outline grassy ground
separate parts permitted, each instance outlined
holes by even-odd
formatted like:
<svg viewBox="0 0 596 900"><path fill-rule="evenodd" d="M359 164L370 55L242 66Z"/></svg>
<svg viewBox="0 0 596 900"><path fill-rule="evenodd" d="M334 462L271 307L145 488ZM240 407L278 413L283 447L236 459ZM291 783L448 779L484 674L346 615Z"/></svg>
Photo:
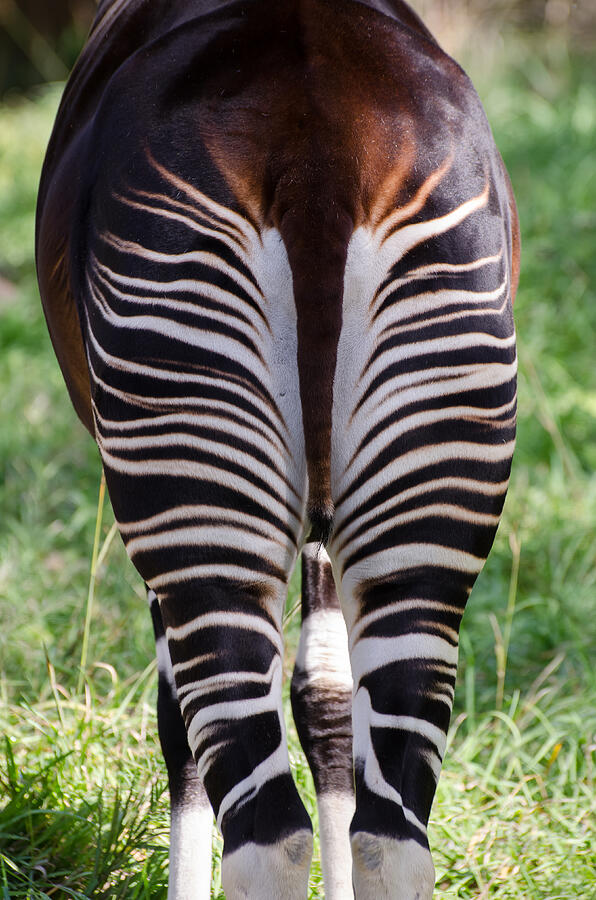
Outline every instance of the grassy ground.
<svg viewBox="0 0 596 900"><path fill-rule="evenodd" d="M513 44L497 73L472 67L517 193L523 230L524 258L517 312L520 353L519 441L505 517L491 557L477 585L464 622L459 685L447 759L432 817L430 836L437 866L437 895L446 898L572 898L596 896L594 765L596 730L594 652L596 632L596 368L593 361L596 326L596 74L592 59L570 56L564 42ZM58 98L56 89L0 106L0 434L0 816L0 893L3 898L166 898L167 802L164 773L156 738L153 644L141 586L116 537L98 571L90 647L82 690L78 684L100 471L96 449L74 417L51 349L36 294L32 252L34 204L39 167ZM291 750L297 778L309 809L314 814L312 785L294 738ZM323 897L319 871L314 866L311 897ZM288 667L298 627L295 616L290 623ZM111 514L106 510L100 540L109 534ZM290 607L300 590L294 581Z"/></svg>

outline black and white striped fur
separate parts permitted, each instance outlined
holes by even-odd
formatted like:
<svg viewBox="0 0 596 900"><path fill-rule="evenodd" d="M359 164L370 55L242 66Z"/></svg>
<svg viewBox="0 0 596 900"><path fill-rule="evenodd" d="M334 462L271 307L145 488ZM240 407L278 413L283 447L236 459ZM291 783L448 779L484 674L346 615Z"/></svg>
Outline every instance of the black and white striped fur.
<svg viewBox="0 0 596 900"><path fill-rule="evenodd" d="M519 232L509 182L473 88L405 4L394 0L215 0L103 0L88 44L66 89L39 190L37 271L50 331L75 407L98 443L116 519L129 555L147 585L159 660L159 728L173 800L169 900L205 900L209 895L212 810L224 838L223 885L229 900L297 900L306 896L312 845L312 827L291 776L282 707L283 613L290 573L302 552L303 626L291 689L293 713L317 789L326 897L337 900L430 900L435 881L426 828L445 747L456 676L459 625L470 591L491 547L506 493L515 435L516 360L512 305L518 274Z"/></svg>

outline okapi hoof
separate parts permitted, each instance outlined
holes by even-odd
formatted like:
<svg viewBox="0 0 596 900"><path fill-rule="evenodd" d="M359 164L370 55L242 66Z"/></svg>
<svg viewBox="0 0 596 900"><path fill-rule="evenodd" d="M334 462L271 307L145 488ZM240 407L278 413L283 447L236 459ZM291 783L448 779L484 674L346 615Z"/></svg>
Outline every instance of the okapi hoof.
<svg viewBox="0 0 596 900"><path fill-rule="evenodd" d="M435 872L430 852L413 840L397 840L358 831L351 839L353 862L353 881L356 900L431 900L435 881Z"/></svg>
<svg viewBox="0 0 596 900"><path fill-rule="evenodd" d="M277 843L269 845L261 845L253 843L246 844L223 858L222 865L222 883L227 900L291 900L305 900L307 895L309 871L313 848L313 839L311 831L303 830L293 834Z"/></svg>

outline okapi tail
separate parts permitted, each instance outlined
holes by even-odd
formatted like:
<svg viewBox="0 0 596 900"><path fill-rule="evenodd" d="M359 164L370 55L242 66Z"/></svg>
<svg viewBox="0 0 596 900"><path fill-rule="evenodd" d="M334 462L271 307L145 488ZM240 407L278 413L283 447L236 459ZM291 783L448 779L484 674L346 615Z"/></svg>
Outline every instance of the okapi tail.
<svg viewBox="0 0 596 900"><path fill-rule="evenodd" d="M333 385L342 320L343 291L347 249L354 225L352 216L327 197L320 197L308 204L294 205L280 217L279 227L287 251L293 278L293 287L297 316L297 352L308 481L307 513L312 528L308 539L326 545L333 529L334 505L332 498L330 468Z"/></svg>

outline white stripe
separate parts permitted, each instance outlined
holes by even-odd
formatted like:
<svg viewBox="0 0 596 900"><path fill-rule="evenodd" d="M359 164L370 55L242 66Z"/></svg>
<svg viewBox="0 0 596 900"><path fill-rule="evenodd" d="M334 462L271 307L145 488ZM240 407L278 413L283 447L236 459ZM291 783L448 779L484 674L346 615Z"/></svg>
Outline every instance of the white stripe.
<svg viewBox="0 0 596 900"><path fill-rule="evenodd" d="M443 524L444 530L449 531L451 522L466 522L476 526L497 527L499 520L499 515L481 514L461 506L450 504L430 504L388 518L382 522L372 525L367 529L362 529L355 537L344 540L338 553L338 558L344 559L364 544L377 539L392 529L400 526L433 518L442 518L446 520ZM400 552L401 546L395 550L397 556Z"/></svg>
<svg viewBox="0 0 596 900"><path fill-rule="evenodd" d="M206 251L189 251L177 253L166 253L147 248L138 243L125 240L110 232L105 232L99 236L106 243L123 253L129 253L134 256L171 265L194 263L205 266L225 274L232 280L257 303L261 304L266 298L253 282L237 269L227 263L214 253ZM253 315L257 318L262 318L254 311ZM245 305L241 298L236 298Z"/></svg>
<svg viewBox="0 0 596 900"><path fill-rule="evenodd" d="M284 740L281 740L277 749L254 769L250 775L240 781L230 790L221 803L217 818L217 822L219 829L226 813L233 807L240 808L252 799L263 785L269 781L289 771L289 759Z"/></svg>
<svg viewBox="0 0 596 900"><path fill-rule="evenodd" d="M260 238L259 234L246 218L214 200L183 179L175 175L152 157L150 161L166 181L183 191L195 203L206 209L224 223L229 223L243 235L245 239L258 242Z"/></svg>
<svg viewBox="0 0 596 900"><path fill-rule="evenodd" d="M168 450L175 447L211 453L216 456L223 472L227 472L226 462L239 465L268 485L276 498L288 499L291 495L297 504L301 501L286 479L282 478L274 468L280 461L272 458L262 445L258 448L251 442L255 452L259 452L268 457L270 465L260 461L248 451L230 446L226 443L200 435L196 436L186 433L170 432L166 434L135 436L101 437L101 451L111 454L139 452L139 458L143 458L143 450L160 449ZM203 465L195 460L191 454L190 458L180 455L180 462ZM236 433L233 426L225 429L226 434L245 439L241 434Z"/></svg>
<svg viewBox="0 0 596 900"><path fill-rule="evenodd" d="M502 423L496 418L506 413L514 414L515 400L498 407L447 406L439 409L432 409L418 412L405 416L398 421L386 427L374 438L361 447L343 476L352 480L384 449L394 444L408 434L432 424L457 420L461 420L461 427L465 428L469 419L485 421L487 426L499 427ZM397 408L394 402L393 409Z"/></svg>
<svg viewBox="0 0 596 900"><path fill-rule="evenodd" d="M472 493L479 496L493 497L505 494L508 482L499 482L495 483L478 481L468 478L446 477L427 481L406 490L367 511L355 516L353 520L337 537L332 537L332 546L345 544L353 532L363 526L371 519L384 514L392 508L399 508L400 504L404 504L415 497L422 497L427 494L434 495L439 491L449 489ZM340 527L343 519L336 515L336 528Z"/></svg>
<svg viewBox="0 0 596 900"><path fill-rule="evenodd" d="M258 435L260 449L262 449L262 440L266 441L274 451L276 462L281 454L288 455L277 435L267 434L254 417L240 408L221 401L197 400L196 408L190 413L169 412L151 417L143 417L126 420L114 420L98 415L104 433L110 431L123 433L132 432L146 428L166 426L187 426L191 428L205 427L218 429L250 441ZM228 410L237 418L244 419L242 425L225 415Z"/></svg>
<svg viewBox="0 0 596 900"><path fill-rule="evenodd" d="M195 547L200 554L200 548L204 546L226 548L226 556L232 556L235 550L252 552L279 567L284 567L287 553L286 543L276 542L269 537L257 536L240 528L214 522L199 526L189 526L130 539L126 543L127 551L132 560L138 554L168 547Z"/></svg>
<svg viewBox="0 0 596 900"><path fill-rule="evenodd" d="M265 381L265 365L255 352L246 346L236 337L230 334L222 334L216 330L210 330L207 325L199 327L184 325L164 317L145 314L123 316L116 313L104 302L95 306L105 321L109 321L113 328L118 330L156 334L165 339L180 342L192 347L208 350L216 349L222 353L224 345L226 356L250 369L261 381ZM232 325L235 330L248 335L249 330L243 323L232 317L209 310L205 317L211 319L214 323L218 320ZM94 297L98 298L97 288L93 288ZM90 330L93 331L93 326L90 322Z"/></svg>
<svg viewBox="0 0 596 900"><path fill-rule="evenodd" d="M193 221L197 221L201 224L207 223L214 226L218 232L222 232L237 241L242 256L246 252L247 240L246 235L241 231L208 211L203 206L180 199L180 191L175 198L169 194L134 187L130 188L132 195L155 202L159 208L183 210L189 214ZM150 163L155 166L155 162L149 150L147 155ZM166 168L156 166L162 173L167 172Z"/></svg>
<svg viewBox="0 0 596 900"><path fill-rule="evenodd" d="M428 354L435 355L445 354L458 350L481 348L500 348L504 350L515 345L515 334L500 338L483 332L464 332L466 333L419 341L388 350L392 355L392 362L399 362ZM383 352L368 369L365 376L360 382L359 388L363 394L376 378L384 373L387 367L387 361ZM382 382L375 390L383 389L388 382ZM427 372L426 368L418 371Z"/></svg>
<svg viewBox="0 0 596 900"><path fill-rule="evenodd" d="M95 291L105 298L104 292L119 299L133 308L143 304L162 309L166 312L175 311L202 318L211 318L215 321L223 322L242 331L254 340L255 334L260 335L267 330L266 322L256 314L252 307L236 295L208 282L188 278L171 281L156 282L144 279L122 276L97 261L88 277L89 283L95 287ZM231 311L219 310L200 306L197 300L203 298L209 299L228 307ZM141 288L152 293L143 295L129 293L117 287L114 281L127 286ZM173 297L174 293L187 293L192 295L193 300L180 300ZM122 317L125 323L131 316ZM179 324L177 328L187 328ZM101 273L108 273L110 278Z"/></svg>
<svg viewBox="0 0 596 900"><path fill-rule="evenodd" d="M206 237L210 237L215 239L235 253L240 252L242 256L242 245L238 239L229 236L218 229L206 227L187 215L139 201L133 200L123 195L113 195L124 204L129 207L143 212L152 214L167 220L180 222L191 230L201 234Z"/></svg>
<svg viewBox="0 0 596 900"><path fill-rule="evenodd" d="M514 440L495 445L490 445L459 441L454 441L423 447L404 454L393 460L360 487L349 495L339 507L343 518L353 509L357 508L378 490L400 477L411 473L421 468L450 460L473 460L485 462L499 462L509 459L513 452Z"/></svg>
<svg viewBox="0 0 596 900"><path fill-rule="evenodd" d="M393 602L385 604L380 608L360 617L351 629L349 636L349 647L352 648L364 630L379 620L399 614L404 611L415 611L423 613L427 609L453 613L461 616L463 612L461 608L437 601L421 599L399 599ZM400 590L396 585L396 593Z"/></svg>
<svg viewBox="0 0 596 900"><path fill-rule="evenodd" d="M401 794L391 785L387 782L382 773L372 745L370 730L370 724L372 709L369 694L364 688L360 688L355 695L353 707L354 735L354 747L353 752L355 764L359 762L364 766L364 781L368 789L380 796L397 804L403 811L405 818L417 827L422 833L426 835L426 827L411 810L404 806Z"/></svg>
<svg viewBox="0 0 596 900"><path fill-rule="evenodd" d="M380 235L374 237L378 242L378 261L381 269L385 272L408 252L416 246L425 241L441 235L458 225L471 215L485 206L489 195L488 183L483 192L445 215L428 221L406 225L387 237Z"/></svg>
<svg viewBox="0 0 596 900"><path fill-rule="evenodd" d="M437 659L452 666L455 672L458 656L458 648L440 636L424 633L407 633L409 634L386 637L374 637L362 638L353 645L351 654L352 668L356 691L362 678L367 675L395 662L417 659Z"/></svg>
<svg viewBox="0 0 596 900"><path fill-rule="evenodd" d="M207 662L211 662L218 658L216 652L207 652L209 653L199 654L173 666L173 670L175 674L179 674L193 668L201 665Z"/></svg>
<svg viewBox="0 0 596 900"><path fill-rule="evenodd" d="M219 524L227 524L246 527L247 529L254 530L264 537L272 538L272 530L276 532L277 528L266 520L238 511L212 505L183 505L174 507L156 515L140 520L134 520L126 523L118 522L119 531L124 534L131 534L135 535L141 532L160 528L182 520L197 520L203 518L213 521Z"/></svg>
<svg viewBox="0 0 596 900"><path fill-rule="evenodd" d="M187 683L181 686L178 691L181 709L183 713L190 702L211 693L234 688L239 685L260 684L272 684L274 669L277 664L278 657L274 657L267 672L263 673L242 671L238 672L224 672Z"/></svg>
<svg viewBox="0 0 596 900"><path fill-rule="evenodd" d="M376 421L403 408L410 403L432 400L441 397L447 401L452 396L468 390L477 390L483 388L494 388L509 383L515 375L517 366L515 362L509 365L499 363L478 365L473 367L466 366L440 367L410 373L411 377L397 375L387 379L363 405L353 418L354 428L367 433L370 428L371 407L374 407Z"/></svg>
<svg viewBox="0 0 596 900"><path fill-rule="evenodd" d="M149 585L157 590L163 590L187 581L198 579L206 580L213 579L224 579L233 582L239 582L251 586L258 586L269 589L275 576L265 575L255 572L254 568L249 568L231 564L226 564L222 563L198 565L176 569L162 573L148 580Z"/></svg>
<svg viewBox="0 0 596 900"><path fill-rule="evenodd" d="M372 728L378 728L402 730L417 734L434 744L438 757L442 758L444 754L446 745L446 735L441 729L424 719L411 716L383 714L377 712L371 708L369 721Z"/></svg>
<svg viewBox="0 0 596 900"><path fill-rule="evenodd" d="M487 291L480 291L456 289L443 289L436 291L423 291L411 297L400 299L398 303L391 304L378 315L373 326L377 333L392 327L399 327L400 323L412 317L416 317L416 321L408 325L409 328L420 329L433 321L431 314L440 314L447 306L467 304L469 308L464 312L458 311L457 316L477 314L491 316L500 312L503 307L487 308L484 304L502 299L507 300L506 290L509 283L504 279L495 290ZM371 321L376 309L381 307L385 299L391 295L399 286L400 279L396 279L387 284L375 299L374 307L371 313Z"/></svg>
<svg viewBox="0 0 596 900"><path fill-rule="evenodd" d="M153 476L198 479L228 486L239 494L257 502L276 516L282 521L288 521L292 528L298 528L300 524L298 517L294 511L286 507L281 500L257 487L251 482L236 474L227 473L225 469L183 459L152 459L143 461L125 460L108 452L103 445L101 434L96 435L104 464L116 471L133 476ZM286 487L286 496L291 492Z"/></svg>
<svg viewBox="0 0 596 900"><path fill-rule="evenodd" d="M443 180L447 173L451 170L454 160L454 154L452 148L444 161L434 170L418 188L413 198L406 204L394 210L379 220L379 210L374 210L371 221L377 222L376 233L381 241L387 233L402 222L413 217L423 208L428 198ZM384 192L380 195L385 199ZM385 209L384 203L381 212Z"/></svg>
<svg viewBox="0 0 596 900"><path fill-rule="evenodd" d="M373 579L386 580L398 573L413 568L422 567L426 570L433 567L446 568L469 574L479 574L486 560L461 550L437 544L421 543L404 544L372 554L352 565L344 576L344 582L361 582ZM341 564L345 563L348 551L338 554L338 560Z"/></svg>
<svg viewBox="0 0 596 900"><path fill-rule="evenodd" d="M491 327L491 320L496 320L495 330L500 334L503 330L503 316L506 312L509 299L508 294L503 294L500 306L490 307L467 308L463 312L459 310L455 312L442 312L437 309L437 314L404 324L399 320L392 319L390 323L379 332L379 340L400 334L406 335L412 331L422 330L438 324L444 324L461 320L462 316L469 318L477 317L488 320L483 327L484 332L490 333Z"/></svg>
<svg viewBox="0 0 596 900"><path fill-rule="evenodd" d="M181 626L168 626L166 633L168 640L181 641L194 634L201 629L217 627L228 629L242 629L254 632L267 638L279 652L283 653L283 640L278 630L261 616L235 612L231 614L227 612L209 612L198 616Z"/></svg>
<svg viewBox="0 0 596 900"><path fill-rule="evenodd" d="M498 253L493 255L479 258L465 263L455 264L444 261L421 266L417 268L409 270L406 276L394 280L394 284L401 286L411 283L418 280L434 277L439 274L458 274L476 270L483 267L499 262L503 259L503 250L501 249Z"/></svg>
<svg viewBox="0 0 596 900"><path fill-rule="evenodd" d="M277 657L275 666L272 673L271 689L267 696L256 700L247 700L217 704L198 712L193 718L188 731L189 742L193 750L197 749L201 730L218 720L241 719L267 711L276 711L280 717L280 724L282 728L282 739L276 750L253 770L250 775L238 782L222 800L217 817L217 823L220 828L222 820L228 810L235 806L240 807L251 799L263 784L281 774L289 772L289 761L283 724L283 714L280 708L281 700L281 690L282 668L281 658Z"/></svg>
<svg viewBox="0 0 596 900"><path fill-rule="evenodd" d="M188 373L178 373L167 370L153 369L147 365L132 363L126 367L118 358L112 357L118 365L112 367L125 370L132 374L149 376L152 372L155 381L175 382L182 387L187 383L194 386L211 385L216 382L223 386L226 391L248 401L264 414L265 422L261 419L257 420L256 428L269 427L272 433L272 440L279 440L274 429L275 425L287 433L287 428L282 418L276 418L275 422L271 421L272 409L259 398L258 394L249 391L233 381L225 381L221 375L195 375ZM102 386L102 390L124 401L142 408L164 410L170 406L174 409L184 406L192 411L207 401L199 396L176 396L160 398L128 392L117 388L102 379L95 370L90 359L88 363L93 384ZM91 334L92 341L96 346L99 355L105 358L110 358L95 341ZM104 420L96 413L100 421ZM163 412L167 416L171 413Z"/></svg>

